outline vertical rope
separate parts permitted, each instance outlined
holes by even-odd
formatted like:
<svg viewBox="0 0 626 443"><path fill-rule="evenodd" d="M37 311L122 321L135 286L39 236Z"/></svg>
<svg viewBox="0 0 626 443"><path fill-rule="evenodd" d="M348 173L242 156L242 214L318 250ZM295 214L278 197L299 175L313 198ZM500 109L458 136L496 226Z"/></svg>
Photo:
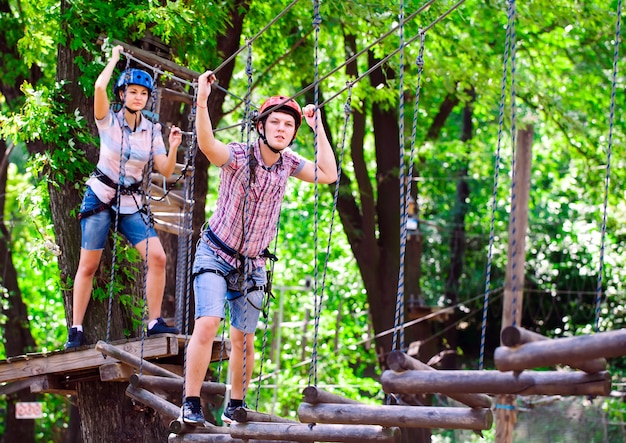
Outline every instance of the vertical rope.
<svg viewBox="0 0 626 443"><path fill-rule="evenodd" d="M505 44L501 85L501 93L499 109L499 118L496 155L494 170L494 183L492 195L492 205L487 264L485 289L481 330L481 337L479 363L479 369L482 370L484 366L484 359L486 332L487 316L490 291L491 269L492 263L495 223L495 216L497 205L497 194L501 157L500 153L501 149L503 123L504 119L505 94L506 88L510 40L511 40L513 15L514 10L513 6L514 0L510 0L508 11L508 23L506 35Z"/></svg>
<svg viewBox="0 0 626 443"><path fill-rule="evenodd" d="M181 281L181 287L184 292L185 306L185 311L184 330L181 326L180 330L185 334L185 340L183 356L183 382L181 402L185 400L186 382L187 356L187 348L189 341L190 305L191 294L193 281L191 280L192 268L192 263L189 256L188 256L192 249L193 231L193 197L195 189L195 156L197 149L197 135L195 123L196 117L197 89L194 84L193 89L193 104L188 119L192 137L189 143L189 148L185 153L186 165L190 165L191 171L190 176L186 176L183 192L184 200L183 208L184 212L184 220L183 227L186 243L184 250L186 267L185 271L184 281ZM224 346L224 340L222 340L221 348ZM220 349L220 360L222 353L222 349ZM176 297L183 295L179 292ZM181 243L179 240L179 249Z"/></svg>
<svg viewBox="0 0 626 443"><path fill-rule="evenodd" d="M254 155L254 147L250 144L252 122L251 115L250 97L252 84L252 53L251 42L247 40L247 58L246 71L248 83L247 84L247 91L245 103L245 115L243 120L247 122L246 141L246 145L248 148L248 156ZM250 183L250 175L252 172L248 166L248 178L244 202L244 222L242 227L242 231L244 238L244 244L241 261L243 259L244 271L243 287L240 288L243 292L242 296L247 298L246 287L250 270L247 258L248 254L249 238L247 234L247 229L250 215L248 202ZM242 398L245 406L245 401L247 388L246 384L247 380L247 347L248 333L244 332L243 337L243 368L242 379L243 393ZM244 317L243 321L246 325L248 312L248 302L244 303ZM251 339L254 340L254 332ZM249 158L247 164L250 165Z"/></svg>
<svg viewBox="0 0 626 443"><path fill-rule="evenodd" d="M106 343L110 343L112 316L112 304L113 300L115 271L116 265L119 222L119 213L121 198L120 194L125 175L124 168L125 163L124 140L128 138L123 125L123 112L121 119L118 115L118 122L120 125L121 134L120 157L119 169L120 170L116 192L116 205L114 226L113 235L112 260L110 273L108 301L107 320ZM125 71L127 82L130 78L129 65L131 59L127 58ZM130 152L130 145L128 142L129 150Z"/></svg>
<svg viewBox="0 0 626 443"><path fill-rule="evenodd" d="M143 265L143 316L145 316L147 309L147 279L149 251L149 243L148 234L153 220L151 212L151 207L150 203L151 195L151 180L153 168L153 162L154 158L153 149L154 132L156 123L151 124L151 143L148 163L147 180L147 187L145 203L146 213L146 236L145 259ZM143 375L143 364L144 346L146 330L143 326L142 320L141 335L140 362L139 375ZM152 99L151 108L151 112L154 112L155 106L157 100L156 81L157 73L153 71L153 88L151 92ZM149 319L149 311L148 313L148 321ZM146 118L144 115L142 118Z"/></svg>
<svg viewBox="0 0 626 443"><path fill-rule="evenodd" d="M516 190L517 184L516 161L516 142L517 138L516 129L516 87L515 79L516 67L515 63L516 57L515 9L515 1L511 0L511 6L513 19L511 21L511 99L511 132L512 154L512 178L511 201L511 251L512 255L509 259L511 263L512 319L512 326L516 326L517 322L518 296L517 298L518 284L523 288L523 280L517 283L516 270L518 263L517 244L515 235L517 230L517 211ZM521 254L525 254L525 251L520 251Z"/></svg>
<svg viewBox="0 0 626 443"><path fill-rule="evenodd" d="M619 53L619 47L621 28L621 15L622 1L618 0L617 11L617 17L615 34L612 84L610 100L609 123L609 131L607 151L607 160L605 178L605 192L603 206L603 213L601 233L600 257L597 284L595 308L595 320L594 331L599 332L600 313L602 298L602 287L605 247L607 215L611 159L613 140L613 134L615 107L615 101Z"/></svg>
<svg viewBox="0 0 626 443"><path fill-rule="evenodd" d="M319 10L320 4L320 0L314 0L314 17L312 23L315 28L314 61L314 161L315 165L314 170L314 262L314 291L314 340L311 364L308 381L309 387L313 380L313 385L317 385L317 346L318 334L321 311L321 299L318 299L318 267L317 258L318 236L318 218L319 202L318 179L318 124L319 88L319 34L321 19Z"/></svg>
<svg viewBox="0 0 626 443"><path fill-rule="evenodd" d="M404 269L406 245L407 234L406 229L406 223L408 218L406 199L405 195L410 194L408 190L410 183L406 181L405 172L404 147L405 136L404 138L404 52L405 48L404 33L404 2L400 0L399 23L399 95L399 115L398 119L399 133L399 172L400 224L399 228L400 234L400 244L399 271L397 287L397 292L394 323L394 332L392 342L392 350L403 348L404 328L399 326L404 323L403 319L404 313Z"/></svg>

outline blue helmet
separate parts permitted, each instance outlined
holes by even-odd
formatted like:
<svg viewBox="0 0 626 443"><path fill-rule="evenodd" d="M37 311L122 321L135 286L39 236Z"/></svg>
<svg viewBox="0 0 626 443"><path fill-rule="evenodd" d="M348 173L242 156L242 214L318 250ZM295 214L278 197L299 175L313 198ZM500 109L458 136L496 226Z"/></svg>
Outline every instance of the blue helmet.
<svg viewBox="0 0 626 443"><path fill-rule="evenodd" d="M119 77L113 88L113 92L116 99L120 96L117 94L128 85L139 85L147 88L150 94L153 92L154 86L153 78L145 71L138 69L128 69L123 71Z"/></svg>

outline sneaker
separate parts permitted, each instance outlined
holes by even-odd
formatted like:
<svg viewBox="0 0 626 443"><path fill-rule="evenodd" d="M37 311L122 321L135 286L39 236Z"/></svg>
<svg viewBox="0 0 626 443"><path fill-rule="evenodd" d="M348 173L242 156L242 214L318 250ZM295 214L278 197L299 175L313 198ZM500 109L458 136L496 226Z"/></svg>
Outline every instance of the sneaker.
<svg viewBox="0 0 626 443"><path fill-rule="evenodd" d="M168 333L171 334L179 334L179 330L173 327L168 326L163 319L159 317L156 324L151 328L147 330L147 336L152 336L152 335Z"/></svg>
<svg viewBox="0 0 626 443"><path fill-rule="evenodd" d="M196 412L194 412L191 402L187 401L184 401L181 407L181 415L180 417L184 423L196 426L204 425L205 421L201 408Z"/></svg>
<svg viewBox="0 0 626 443"><path fill-rule="evenodd" d="M79 331L76 327L71 327L68 334L68 339L64 346L65 349L77 348L85 345L86 343L83 331Z"/></svg>
<svg viewBox="0 0 626 443"><path fill-rule="evenodd" d="M241 406L233 406L227 405L224 409L223 413L221 417L222 420L224 424L228 424L229 426L233 421L237 421L234 418L234 413L236 409L237 408Z"/></svg>

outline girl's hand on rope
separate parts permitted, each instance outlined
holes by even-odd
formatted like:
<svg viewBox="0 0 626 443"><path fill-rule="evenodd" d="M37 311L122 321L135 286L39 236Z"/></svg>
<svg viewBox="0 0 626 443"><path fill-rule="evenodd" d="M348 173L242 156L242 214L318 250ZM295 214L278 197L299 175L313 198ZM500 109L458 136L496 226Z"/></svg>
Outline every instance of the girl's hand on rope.
<svg viewBox="0 0 626 443"><path fill-rule="evenodd" d="M308 125L312 128L314 128L315 124L315 114L317 113L318 122L321 126L321 114L319 109L315 110L315 105L313 104L309 104L304 107L302 111Z"/></svg>
<svg viewBox="0 0 626 443"><path fill-rule="evenodd" d="M197 101L201 107L206 107L206 103L210 94L212 89L211 85L216 81L216 77L212 71L208 70L202 74L198 78L198 86Z"/></svg>
<svg viewBox="0 0 626 443"><path fill-rule="evenodd" d="M172 125L170 130L168 140L169 138L169 144L170 150L176 150L181 143L182 141L182 133L181 129L174 125Z"/></svg>

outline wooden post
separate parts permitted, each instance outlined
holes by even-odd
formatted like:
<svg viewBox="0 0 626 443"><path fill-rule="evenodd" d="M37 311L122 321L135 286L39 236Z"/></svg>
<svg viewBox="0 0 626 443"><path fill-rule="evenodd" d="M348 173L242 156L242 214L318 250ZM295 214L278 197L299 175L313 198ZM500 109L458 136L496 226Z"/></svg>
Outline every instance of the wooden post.
<svg viewBox="0 0 626 443"><path fill-rule="evenodd" d="M360 424L379 425L387 427L430 428L485 430L490 429L493 422L493 417L490 409L474 409L463 407L402 406L390 405L362 405L322 404L314 405L303 403L298 407L298 418L305 423L347 424L354 425Z"/></svg>
<svg viewBox="0 0 626 443"><path fill-rule="evenodd" d="M410 370L436 371L437 370L419 360L413 358L400 351L392 351L387 357L387 366L394 371L399 372ZM473 408L490 408L492 404L491 398L487 395L479 393L469 394L461 390L457 392L450 392L444 395Z"/></svg>
<svg viewBox="0 0 626 443"><path fill-rule="evenodd" d="M518 326L508 326L501 331L501 343L507 347L516 347L528 343L550 340L553 340L540 334L530 331ZM607 360L603 357L576 362L565 363L569 366L573 368L582 370L588 373L593 373L606 370L607 364ZM515 349L511 349L505 352L508 353L514 354L518 351ZM551 348L549 344L547 348ZM572 354L568 353L568 357Z"/></svg>
<svg viewBox="0 0 626 443"><path fill-rule="evenodd" d="M523 291L525 271L525 240L528 224L528 204L530 189L530 182L532 155L533 126L528 126L527 128L518 130L515 157L515 167L511 193L511 216L509 224L509 232L508 257L505 280L502 323L501 330L510 325L520 325L523 302ZM509 395L496 397L496 443L513 443L513 429L516 421L515 398Z"/></svg>
<svg viewBox="0 0 626 443"><path fill-rule="evenodd" d="M230 427L231 436L243 439L267 439L271 440L286 439L290 441L310 441L355 443L372 442L382 442L389 443L400 441L400 428L385 428L373 425L357 425L319 424L312 425L302 424L268 423L248 423L244 424L233 422Z"/></svg>

